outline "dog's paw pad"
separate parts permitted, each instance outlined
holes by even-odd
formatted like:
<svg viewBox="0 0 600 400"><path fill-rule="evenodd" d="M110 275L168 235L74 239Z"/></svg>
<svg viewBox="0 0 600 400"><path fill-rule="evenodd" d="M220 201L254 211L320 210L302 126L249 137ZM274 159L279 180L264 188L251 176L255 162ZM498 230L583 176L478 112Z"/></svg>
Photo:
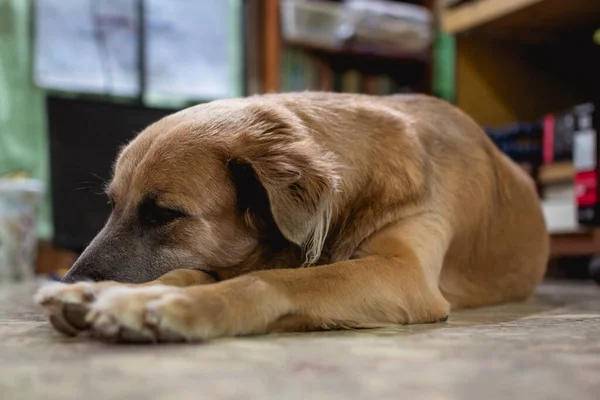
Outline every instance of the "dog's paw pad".
<svg viewBox="0 0 600 400"><path fill-rule="evenodd" d="M95 296L94 288L92 283L84 282L74 284L50 283L45 285L40 288L34 297L35 302L42 306L50 322L56 330L66 335L73 336L89 327L85 322L85 316L89 309L89 304L94 300Z"/></svg>
<svg viewBox="0 0 600 400"><path fill-rule="evenodd" d="M54 328L57 331L65 335L70 336L76 336L80 331L79 329L74 327L70 324L67 321L63 316L56 314L58 315L51 315L48 317L50 323Z"/></svg>
<svg viewBox="0 0 600 400"><path fill-rule="evenodd" d="M84 330L89 327L85 320L85 318L89 310L89 305L85 304L75 304L67 303L63 305L63 309L62 313L64 317L75 329L80 330Z"/></svg>

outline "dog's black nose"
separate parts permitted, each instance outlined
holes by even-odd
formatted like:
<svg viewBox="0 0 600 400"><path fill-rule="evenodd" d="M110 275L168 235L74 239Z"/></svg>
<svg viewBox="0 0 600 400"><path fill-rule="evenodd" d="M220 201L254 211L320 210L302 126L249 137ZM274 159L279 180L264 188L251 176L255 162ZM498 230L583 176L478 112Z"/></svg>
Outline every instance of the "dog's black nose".
<svg viewBox="0 0 600 400"><path fill-rule="evenodd" d="M94 279L94 277L79 273L76 271L68 271L66 275L61 279L61 282L66 283L73 283L81 281L95 281L98 279Z"/></svg>
<svg viewBox="0 0 600 400"><path fill-rule="evenodd" d="M82 279L77 279L74 275L74 274L67 273L61 280L61 282L66 283L74 283L78 281L79 280L84 280Z"/></svg>

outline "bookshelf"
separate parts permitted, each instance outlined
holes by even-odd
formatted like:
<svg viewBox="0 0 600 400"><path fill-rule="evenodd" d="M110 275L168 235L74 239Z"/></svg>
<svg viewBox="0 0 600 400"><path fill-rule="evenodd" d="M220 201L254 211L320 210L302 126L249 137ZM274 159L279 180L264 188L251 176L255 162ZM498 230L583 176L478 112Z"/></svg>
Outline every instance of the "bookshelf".
<svg viewBox="0 0 600 400"><path fill-rule="evenodd" d="M579 26L597 23L600 12L600 2L593 0L474 0L446 9L442 14L441 20L443 29L448 33L457 34L468 32L499 30L510 31L510 36L524 40L536 38L542 41L550 41L556 37L556 33L568 31ZM526 31L530 33L524 35Z"/></svg>
<svg viewBox="0 0 600 400"><path fill-rule="evenodd" d="M431 62L432 55L430 51L412 52L399 50L383 49L357 45L349 45L338 48L330 48L325 46L321 46L306 42L298 41L288 40L283 43L289 47L311 52L323 57L347 57L353 59L354 62L360 62L362 58L371 61L376 61L400 63L421 63L425 64Z"/></svg>
<svg viewBox="0 0 600 400"><path fill-rule="evenodd" d="M538 177L540 183L545 184L550 184L558 182L572 181L575 175L575 171L572 162L558 162L551 164L545 165L541 165Z"/></svg>
<svg viewBox="0 0 600 400"><path fill-rule="evenodd" d="M536 121L548 113L562 112L578 104L589 101L599 101L600 83L597 78L597 72L600 68L600 47L593 37L600 26L600 0L471 0L440 10L441 28L457 38L457 104L482 125L496 126L518 121ZM568 230L558 230L551 234L551 253L553 257L600 254L600 228L586 228L576 225ZM571 162L562 162L541 166L538 177L540 185L568 185L573 181L574 171ZM557 211L567 217L575 212L574 205Z"/></svg>
<svg viewBox="0 0 600 400"><path fill-rule="evenodd" d="M497 20L507 16L513 16L535 4L542 2L544 0L483 0L485 1L466 2L466 4L447 9L443 14L442 19L442 25L444 30L449 33L456 34Z"/></svg>

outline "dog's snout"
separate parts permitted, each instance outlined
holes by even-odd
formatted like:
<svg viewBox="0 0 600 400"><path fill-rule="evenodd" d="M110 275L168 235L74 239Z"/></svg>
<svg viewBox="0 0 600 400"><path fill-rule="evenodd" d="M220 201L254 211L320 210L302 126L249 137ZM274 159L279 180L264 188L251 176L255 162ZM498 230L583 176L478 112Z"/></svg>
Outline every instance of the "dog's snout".
<svg viewBox="0 0 600 400"><path fill-rule="evenodd" d="M88 259L84 256L80 256L80 257L64 276L61 281L65 283L73 283L83 281L98 281L106 279L99 274L97 269L94 264L90 263Z"/></svg>

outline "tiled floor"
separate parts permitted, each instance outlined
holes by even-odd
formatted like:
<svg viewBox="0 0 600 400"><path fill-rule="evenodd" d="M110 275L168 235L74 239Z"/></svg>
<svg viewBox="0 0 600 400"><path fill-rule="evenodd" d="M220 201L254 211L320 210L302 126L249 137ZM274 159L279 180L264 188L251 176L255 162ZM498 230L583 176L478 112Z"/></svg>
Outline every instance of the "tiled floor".
<svg viewBox="0 0 600 400"><path fill-rule="evenodd" d="M447 323L400 327L395 329L334 332L227 339L201 344L171 345L109 345L82 339L68 339L54 332L31 302L33 286L0 287L0 400L27 399L93 400L98 399L312 399L471 399L475 400L558 399L600 399L600 288L591 284L567 284L547 283L540 287L536 296L528 302L481 309L454 312Z"/></svg>

